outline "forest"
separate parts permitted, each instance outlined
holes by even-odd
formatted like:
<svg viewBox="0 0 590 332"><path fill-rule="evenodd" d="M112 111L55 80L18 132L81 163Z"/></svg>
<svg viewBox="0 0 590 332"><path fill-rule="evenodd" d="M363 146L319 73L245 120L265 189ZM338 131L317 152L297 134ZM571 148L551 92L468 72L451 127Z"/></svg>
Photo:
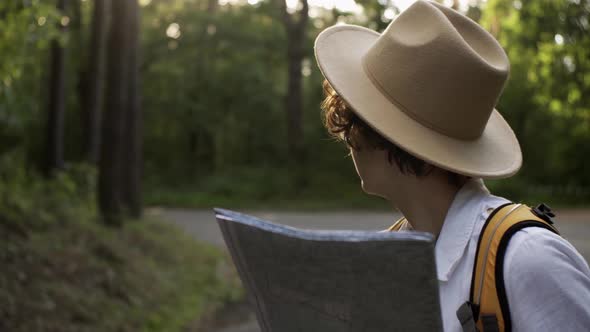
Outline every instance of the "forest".
<svg viewBox="0 0 590 332"><path fill-rule="evenodd" d="M362 195L345 147L329 139L321 123L319 104L322 98L321 75L313 58L313 40L320 30L335 23L357 24L380 30L399 12L394 1L361 1L342 8L331 3L310 6L306 1L292 3L280 1L240 1L166 0L114 1L99 0L25 1L9 0L0 5L2 21L0 76L0 155L10 161L9 170L49 175L82 164L101 170L98 183L103 210L115 211L126 206L136 216L143 204L206 207L217 205L244 206L313 207L317 197L326 197L326 207L353 204L373 206ZM511 60L511 77L497 107L515 130L524 151L524 166L517 177L489 185L518 199L548 199L563 204L579 204L590 198L590 174L584 171L589 164L590 67L587 1L488 1L449 1L487 28L503 44Z"/></svg>
<svg viewBox="0 0 590 332"><path fill-rule="evenodd" d="M129 240L172 251L169 240L158 237L162 226L145 221L149 231L139 229L150 207L281 209L293 210L388 209L381 200L367 197L362 191L346 146L330 138L323 126L320 111L323 79L313 56L313 41L321 30L335 24L358 24L381 32L411 1L371 0L1 0L0 9L0 229L8 231L0 262L23 250L46 251L48 243L68 243L72 239L55 235L68 228L81 243L98 234L108 237L90 252L108 260L96 268L105 272L116 262L139 258L140 253L115 243ZM440 0L477 21L501 42L511 61L510 78L497 107L515 131L523 149L524 165L514 178L486 182L491 190L517 201L544 202L561 206L586 206L590 201L590 88L590 0ZM39 294L22 303L14 300L19 296L0 291L0 300L12 299L7 309L0 309L0 318L28 311ZM149 320L154 331L177 324L165 307L162 314ZM233 299L239 296L227 280L219 283L218 299ZM98 322L110 313L79 312L81 322ZM31 261L25 274L15 267L8 276L37 273ZM51 236L27 248L40 232ZM210 252L211 267L223 255ZM121 295L129 303L135 302L133 292ZM141 309L149 307L150 299L139 299ZM116 292L109 283L104 294ZM154 281L147 275L145 285ZM194 286L195 280L184 280Z"/></svg>

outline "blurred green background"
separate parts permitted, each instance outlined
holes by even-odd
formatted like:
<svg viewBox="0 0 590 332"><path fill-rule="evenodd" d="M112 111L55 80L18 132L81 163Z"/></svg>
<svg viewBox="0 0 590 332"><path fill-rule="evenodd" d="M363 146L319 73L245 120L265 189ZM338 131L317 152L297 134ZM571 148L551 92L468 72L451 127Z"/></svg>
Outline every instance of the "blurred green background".
<svg viewBox="0 0 590 332"><path fill-rule="evenodd" d="M137 94L140 98L142 173L144 201L149 205L256 207L323 208L380 206L379 200L364 198L345 147L329 139L322 127L319 106L322 97L321 76L313 57L313 41L318 32L329 25L346 22L381 29L412 1L340 1L314 0L304 16L302 2L256 1L140 0L137 9L141 16L137 47ZM584 204L590 200L590 172L585 171L590 165L590 45L588 1L515 1L491 0L448 2L483 25L499 39L512 60L511 76L498 107L516 132L524 152L524 166L516 178L488 184L494 189L516 200L544 200L560 204ZM56 9L55 1L9 1L1 3L0 68L0 154L18 154L19 161L13 166L30 169L68 165L89 160L89 133L93 127L88 122L88 113L101 111L88 109L89 83L99 84L98 103L112 110L110 82L121 78L104 74L89 78L89 70L99 54L102 71L121 49L114 49L107 34L102 44L92 40L94 1L69 0L63 13ZM56 37L64 51L63 84L64 111L62 163L47 166L48 108L52 71L51 44ZM104 30L111 24L123 34L133 29L130 21L114 22L107 7L101 18ZM61 32L57 27L61 23L67 26ZM107 152L105 158L116 159Z"/></svg>
<svg viewBox="0 0 590 332"><path fill-rule="evenodd" d="M0 303L8 303L0 312L0 328L47 330L79 330L80 326L95 325L97 330L175 329L187 322L186 311L179 316L175 308L197 303L224 303L240 297L234 276L220 277L216 271L229 260L214 249L197 249L190 239L175 248L180 235L156 222L138 222L145 206L208 208L215 206L256 209L334 210L356 208L389 209L382 200L364 195L345 146L329 138L321 124L322 77L313 58L313 41L321 30L336 23L358 24L380 31L414 0L29 0L1 0L0 5L0 227L4 241L0 251L3 273ZM511 125L521 143L525 162L519 174L511 179L486 182L494 193L533 204L540 201L562 206L586 206L590 201L590 54L590 0L457 0L439 1L468 15L492 33L503 45L512 63L510 79L497 107ZM55 301L75 313L56 323L50 314ZM177 262L205 262L189 272L205 278L195 281L180 278L188 272ZM111 320L120 309L118 300L134 308L132 319ZM94 273L103 277L95 283L72 283L61 293L64 280L83 280ZM89 288L104 292L76 307ZM28 318L33 311L46 318L37 329ZM156 267L171 273L156 275L144 266ZM159 290L154 298L144 296L149 286ZM127 286L122 291L110 283L114 278ZM155 250L135 250L143 243ZM173 303L159 301L173 296L179 300ZM100 326L107 317L114 326ZM64 273L63 264L75 266Z"/></svg>

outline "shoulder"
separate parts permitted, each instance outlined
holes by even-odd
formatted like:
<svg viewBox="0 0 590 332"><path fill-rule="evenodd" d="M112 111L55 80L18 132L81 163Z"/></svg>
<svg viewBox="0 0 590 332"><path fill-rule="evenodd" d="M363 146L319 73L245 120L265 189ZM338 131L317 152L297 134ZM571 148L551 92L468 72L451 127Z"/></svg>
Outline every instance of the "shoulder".
<svg viewBox="0 0 590 332"><path fill-rule="evenodd" d="M551 272L548 267L563 269L575 269L590 273L590 270L586 261L574 247L565 239L561 236L541 227L529 227L516 232L510 240L505 253L505 273L529 275L532 273L542 271ZM543 273L543 275L547 275L551 273Z"/></svg>
<svg viewBox="0 0 590 332"><path fill-rule="evenodd" d="M590 325L590 270L586 261L569 242L560 236L546 229L537 227L529 227L515 233L509 243L505 253L503 275L513 326L515 331L533 331L538 328L553 330L573 330Z"/></svg>

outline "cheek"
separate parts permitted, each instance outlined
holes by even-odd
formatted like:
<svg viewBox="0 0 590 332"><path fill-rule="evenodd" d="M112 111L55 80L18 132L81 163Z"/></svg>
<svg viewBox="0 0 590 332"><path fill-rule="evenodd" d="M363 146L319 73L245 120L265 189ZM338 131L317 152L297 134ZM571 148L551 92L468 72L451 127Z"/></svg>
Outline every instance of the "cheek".
<svg viewBox="0 0 590 332"><path fill-rule="evenodd" d="M353 161L354 166L358 176L362 179L364 174L364 161L363 161L361 152L356 151L352 149L350 151L350 155Z"/></svg>
<svg viewBox="0 0 590 332"><path fill-rule="evenodd" d="M376 162L374 152L361 151L357 151L351 150L351 154L354 164L357 173L361 181L361 186L364 192L371 194L374 194L376 190L378 185L378 181L380 170L380 166L378 162Z"/></svg>

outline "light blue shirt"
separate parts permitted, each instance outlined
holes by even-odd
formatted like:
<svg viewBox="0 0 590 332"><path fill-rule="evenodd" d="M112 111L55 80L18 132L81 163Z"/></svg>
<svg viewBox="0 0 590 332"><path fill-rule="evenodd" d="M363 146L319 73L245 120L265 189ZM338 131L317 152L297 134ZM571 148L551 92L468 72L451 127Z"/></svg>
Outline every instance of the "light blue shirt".
<svg viewBox="0 0 590 332"><path fill-rule="evenodd" d="M519 231L512 237L506 250L504 261L504 280L511 314L512 328L514 332L537 331L590 331L590 270L585 260L571 244L561 237L543 228L531 227ZM460 305L469 300L473 265L479 236L486 219L495 208L509 201L503 198L491 195L481 180L471 180L458 192L448 212L436 244L435 249L444 332L461 332L462 328L456 316L456 311Z"/></svg>

